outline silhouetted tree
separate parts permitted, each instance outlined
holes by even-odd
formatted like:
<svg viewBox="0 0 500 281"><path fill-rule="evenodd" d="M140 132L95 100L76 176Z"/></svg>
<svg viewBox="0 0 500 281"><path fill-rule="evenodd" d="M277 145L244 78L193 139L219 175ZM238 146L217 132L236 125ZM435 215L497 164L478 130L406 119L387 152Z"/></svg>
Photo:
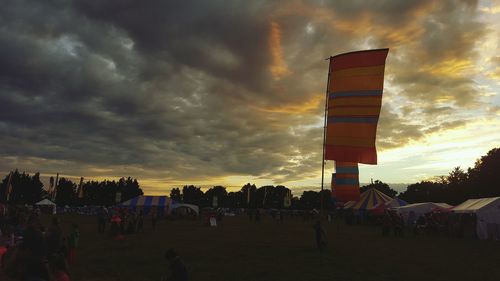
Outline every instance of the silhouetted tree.
<svg viewBox="0 0 500 281"><path fill-rule="evenodd" d="M438 201L445 202L440 200L435 200L441 197L444 189L445 189L446 185L442 182L425 181L421 181L421 182L409 185L406 191L400 194L399 198L404 200L409 203L430 202L436 202Z"/></svg>
<svg viewBox="0 0 500 281"><path fill-rule="evenodd" d="M301 204L300 198L295 196L293 196L291 200L291 204L290 208L293 209L303 209L302 205Z"/></svg>
<svg viewBox="0 0 500 281"><path fill-rule="evenodd" d="M118 185L118 191L122 191L122 201L126 201L141 195L143 195L143 192L141 188L140 190L139 184L137 180L130 177L126 179L122 178L121 177L120 182L124 182L123 186Z"/></svg>
<svg viewBox="0 0 500 281"><path fill-rule="evenodd" d="M190 185L188 186L184 186L182 190L182 198L184 203L192 204L196 205L201 206L204 200L203 195L204 195L202 190L201 192L201 188L193 186L194 185Z"/></svg>
<svg viewBox="0 0 500 281"><path fill-rule="evenodd" d="M243 208L247 206L246 203L247 198L242 191L239 191L235 192L229 192L227 195L227 197L225 203L225 207L232 208Z"/></svg>
<svg viewBox="0 0 500 281"><path fill-rule="evenodd" d="M300 205L302 209L319 209L320 203L320 193L315 191L304 191L301 197L300 198Z"/></svg>
<svg viewBox="0 0 500 281"><path fill-rule="evenodd" d="M36 173L32 176L31 176L25 172L21 173L16 169L12 174L12 178L11 182L12 186L12 191L10 195L10 203L21 204L32 204L36 202L41 200L46 194L46 192L43 188L43 184L40 180L40 174ZM0 186L0 200L6 203L7 195L7 187L9 176L11 174L7 174L2 181L2 183Z"/></svg>
<svg viewBox="0 0 500 281"><path fill-rule="evenodd" d="M205 204L207 204L207 206L212 206L213 202L213 197L217 195L217 201L218 207L226 207L227 193L226 188L222 186L214 186L206 191L204 195L205 199Z"/></svg>
<svg viewBox="0 0 500 281"><path fill-rule="evenodd" d="M58 182L56 195L55 202L58 205L73 205L76 201L76 184L75 184L70 180L68 180L63 177L61 177Z"/></svg>
<svg viewBox="0 0 500 281"><path fill-rule="evenodd" d="M170 192L170 198L175 201L178 202L182 202L182 197L181 192L179 188L173 188Z"/></svg>
<svg viewBox="0 0 500 281"><path fill-rule="evenodd" d="M255 208L257 205L257 201L259 201L255 198L256 196L257 187L253 184L247 183L241 189L242 194L243 196L243 200L241 203L242 205L248 208ZM248 193L250 193L250 202L246 202L248 201Z"/></svg>
<svg viewBox="0 0 500 281"><path fill-rule="evenodd" d="M469 177L470 183L471 191L469 195L473 198L487 197L491 197L500 196L500 148L495 148L491 150L486 154L476 161L474 167L468 170Z"/></svg>
<svg viewBox="0 0 500 281"><path fill-rule="evenodd" d="M361 193L372 188L374 188L391 197L395 197L398 192L392 189L391 189L389 185L378 180L376 180L372 183L361 187L360 190Z"/></svg>

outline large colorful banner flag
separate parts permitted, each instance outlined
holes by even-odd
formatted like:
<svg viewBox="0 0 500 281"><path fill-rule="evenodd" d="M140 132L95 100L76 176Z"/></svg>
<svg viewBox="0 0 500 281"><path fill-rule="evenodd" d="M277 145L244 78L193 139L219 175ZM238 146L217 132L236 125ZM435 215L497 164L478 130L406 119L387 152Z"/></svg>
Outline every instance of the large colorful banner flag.
<svg viewBox="0 0 500 281"><path fill-rule="evenodd" d="M328 84L328 109L327 130L325 146L325 160L334 160L342 162L351 162L369 164L377 164L377 156L375 144L377 125L381 107L384 77L385 62L389 49L378 49L363 51L352 52L330 57L330 72Z"/></svg>
<svg viewBox="0 0 500 281"><path fill-rule="evenodd" d="M335 167L336 173L332 174L332 196L336 202L343 202L354 201L359 200L360 195L359 184L359 175L358 164L351 162L339 162L335 161Z"/></svg>

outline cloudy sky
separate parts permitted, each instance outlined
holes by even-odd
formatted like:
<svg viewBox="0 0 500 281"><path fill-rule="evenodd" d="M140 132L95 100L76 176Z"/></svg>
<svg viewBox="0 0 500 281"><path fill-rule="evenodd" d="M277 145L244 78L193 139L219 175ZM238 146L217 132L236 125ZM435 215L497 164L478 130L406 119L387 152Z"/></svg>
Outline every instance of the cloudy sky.
<svg viewBox="0 0 500 281"><path fill-rule="evenodd" d="M362 49L390 48L386 67L385 88L377 142L380 163L375 166L361 165L360 182L378 179L388 183L410 183L447 173L455 166L466 168L492 148L500 146L500 1L353 0L339 1L215 1L49 0L41 1L3 0L0 15L0 171L4 174L15 168L32 173L38 171L46 177L58 173L70 178L83 176L87 179L112 179L123 176L137 177L146 193L162 193L178 185L191 184L207 186L219 184L238 190L246 181L258 184L282 184L299 190L320 188L324 100L329 56ZM329 161L326 172L329 183L333 165Z"/></svg>

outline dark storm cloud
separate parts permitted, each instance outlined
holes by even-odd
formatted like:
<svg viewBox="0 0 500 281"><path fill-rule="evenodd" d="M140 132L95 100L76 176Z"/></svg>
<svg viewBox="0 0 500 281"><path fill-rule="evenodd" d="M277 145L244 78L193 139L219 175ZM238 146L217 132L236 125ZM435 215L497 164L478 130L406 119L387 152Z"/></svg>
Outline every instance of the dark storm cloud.
<svg viewBox="0 0 500 281"><path fill-rule="evenodd" d="M89 17L125 30L136 44L138 49L152 60L160 58L168 60L180 65L185 65L208 72L212 75L237 82L252 90L261 90L265 89L267 77L265 69L270 56L265 52L261 51L267 47L267 36L269 28L269 20L266 16L258 17L269 13L269 7L258 2L240 1L230 3L226 1L175 2L155 0L146 2L138 1L77 1L76 6L79 11ZM246 40L241 40L243 34Z"/></svg>
<svg viewBox="0 0 500 281"><path fill-rule="evenodd" d="M336 53L358 48L367 36L369 44L392 47L388 69L389 83L401 90L389 92L388 97L400 95L413 101L420 116L419 123L409 117L416 109L411 106L383 106L377 143L381 149L399 147L421 138L427 133L457 127L460 122L446 118L431 126L421 124L456 109L476 103L473 80L460 76L439 76L447 62L457 58L471 60L475 57L474 44L484 33L475 19L475 6L463 3L426 1L376 1L369 7L362 1L345 1L323 6L318 1L277 3L266 1L96 1L11 1L4 1L0 14L0 133L5 137L1 139L0 169L5 171L15 168L39 170L51 173L64 170L66 174L96 176L116 176L131 175L149 179L173 181L201 180L232 175L245 175L282 182L316 176L321 155L323 97L327 64L324 58ZM436 104L443 99L449 99L451 104Z"/></svg>

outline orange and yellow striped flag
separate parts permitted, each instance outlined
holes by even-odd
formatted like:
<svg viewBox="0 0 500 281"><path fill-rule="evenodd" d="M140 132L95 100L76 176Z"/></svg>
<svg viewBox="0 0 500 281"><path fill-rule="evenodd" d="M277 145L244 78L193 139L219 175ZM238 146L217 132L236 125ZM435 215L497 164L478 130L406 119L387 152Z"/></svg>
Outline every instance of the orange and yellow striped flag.
<svg viewBox="0 0 500 281"><path fill-rule="evenodd" d="M388 49L371 50L352 52L338 55L330 58L330 63L328 87L328 113L325 149L325 160L334 160L342 162L349 162L369 164L377 164L377 154L375 145L377 125L381 108L384 78L385 61L388 53Z"/></svg>

